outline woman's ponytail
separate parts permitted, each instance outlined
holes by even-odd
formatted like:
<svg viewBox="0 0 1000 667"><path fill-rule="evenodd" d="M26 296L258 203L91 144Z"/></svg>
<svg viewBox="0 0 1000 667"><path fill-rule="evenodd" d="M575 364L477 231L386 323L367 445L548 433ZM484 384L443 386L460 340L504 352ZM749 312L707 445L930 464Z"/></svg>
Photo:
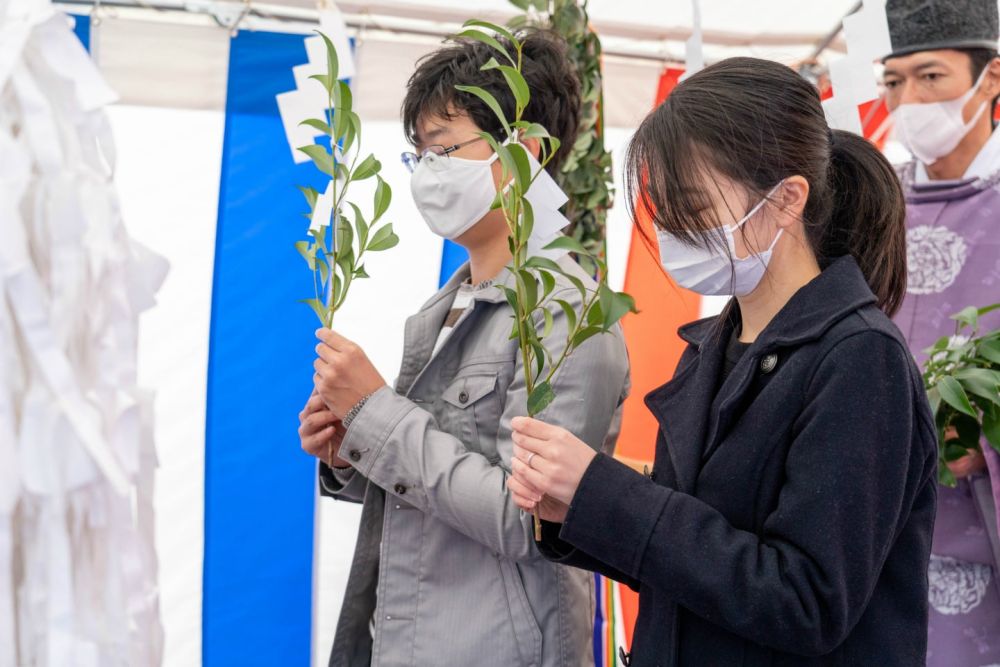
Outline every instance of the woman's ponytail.
<svg viewBox="0 0 1000 667"><path fill-rule="evenodd" d="M905 294L907 273L905 217L905 201L897 175L890 164L877 148L864 138L846 131L834 130L830 132L831 154L828 171L828 182L830 190L830 217L825 225L812 226L814 248L818 256L829 259L848 254L855 259L877 299L879 307L891 317L898 310Z"/></svg>

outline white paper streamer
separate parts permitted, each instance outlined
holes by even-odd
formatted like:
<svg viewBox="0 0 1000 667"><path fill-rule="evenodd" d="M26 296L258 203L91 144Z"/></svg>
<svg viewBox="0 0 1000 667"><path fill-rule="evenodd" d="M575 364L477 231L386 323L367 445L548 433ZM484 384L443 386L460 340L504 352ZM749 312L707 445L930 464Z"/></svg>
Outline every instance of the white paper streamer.
<svg viewBox="0 0 1000 667"><path fill-rule="evenodd" d="M318 35L304 40L309 63L292 67L297 89L277 95L278 107L294 162L303 163L308 161L310 157L296 149L311 144L322 134L313 127L300 125L302 121L312 118L326 119L328 96L322 85L309 77L316 74L325 74L327 70L327 59L325 41ZM320 31L330 39L336 49L338 60L338 77L342 80L353 77L356 72L353 55L345 22L341 13L333 2L327 2L320 10Z"/></svg>
<svg viewBox="0 0 1000 667"><path fill-rule="evenodd" d="M152 499L155 462L151 424L151 397L135 385L138 313L152 306L166 272L166 261L130 239L123 226L112 182L114 149L103 107L115 98L67 23L45 0L0 0L0 423L0 666L61 667L157 666L162 655L153 535Z"/></svg>
<svg viewBox="0 0 1000 667"><path fill-rule="evenodd" d="M858 106L879 96L874 67L874 61L891 50L891 46L885 8L885 0L865 0L861 9L843 20L844 35L847 46L847 55L831 63L829 69L833 96L822 102L829 126L833 128L850 131L861 135L863 131Z"/></svg>

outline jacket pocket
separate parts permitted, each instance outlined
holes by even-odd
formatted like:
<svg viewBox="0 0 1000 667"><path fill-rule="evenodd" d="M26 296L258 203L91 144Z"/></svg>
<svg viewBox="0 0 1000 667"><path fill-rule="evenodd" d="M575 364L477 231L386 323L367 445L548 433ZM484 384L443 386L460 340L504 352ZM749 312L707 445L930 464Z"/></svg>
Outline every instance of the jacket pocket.
<svg viewBox="0 0 1000 667"><path fill-rule="evenodd" d="M520 664L526 667L540 667L542 659L542 633L530 607L522 579L515 562L504 558L497 558L505 590L513 634L520 657Z"/></svg>
<svg viewBox="0 0 1000 667"><path fill-rule="evenodd" d="M501 401L497 391L498 381L498 373L494 372L457 377L442 393L442 404L439 422L447 431L460 438L469 450L483 454L494 465L499 459L496 443L496 437L502 410Z"/></svg>

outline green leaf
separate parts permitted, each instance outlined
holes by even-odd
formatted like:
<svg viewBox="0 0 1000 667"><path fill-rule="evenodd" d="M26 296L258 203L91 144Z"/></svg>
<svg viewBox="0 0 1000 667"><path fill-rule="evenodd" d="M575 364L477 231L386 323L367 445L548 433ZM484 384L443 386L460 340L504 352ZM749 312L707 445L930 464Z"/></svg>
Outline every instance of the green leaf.
<svg viewBox="0 0 1000 667"><path fill-rule="evenodd" d="M557 238L550 243L544 248L547 250L564 249L577 254L588 256L592 254L577 240L565 235Z"/></svg>
<svg viewBox="0 0 1000 667"><path fill-rule="evenodd" d="M520 117L522 112L527 106L530 100L530 90L526 81L520 71L514 67L507 65L501 65L495 58L491 58L481 69L485 71L495 69L499 69L503 75L510 89L514 96L517 110L517 117Z"/></svg>
<svg viewBox="0 0 1000 667"><path fill-rule="evenodd" d="M536 378L541 376L546 362L546 349L536 340L530 343L534 358L535 366L535 376Z"/></svg>
<svg viewBox="0 0 1000 667"><path fill-rule="evenodd" d="M455 37L467 38L479 41L488 45L503 55L512 65L517 64L504 46L492 35L477 29L464 30L456 34Z"/></svg>
<svg viewBox="0 0 1000 667"><path fill-rule="evenodd" d="M377 174L381 168L380 162L371 154L357 166L352 175L352 180L357 181L361 181Z"/></svg>
<svg viewBox="0 0 1000 667"><path fill-rule="evenodd" d="M978 368L968 368L955 373L954 377L959 381L968 393L975 394L1000 405L1000 372Z"/></svg>
<svg viewBox="0 0 1000 667"><path fill-rule="evenodd" d="M948 467L942 463L938 467L938 480L939 484L953 488L957 485L957 480L954 475Z"/></svg>
<svg viewBox="0 0 1000 667"><path fill-rule="evenodd" d="M994 339L990 340L985 340L978 345L977 354L981 357L996 364L1000 364L1000 339Z"/></svg>
<svg viewBox="0 0 1000 667"><path fill-rule="evenodd" d="M368 241L369 226L364 217L359 207L351 201L346 203L352 208L354 215L354 222L355 228L358 238L358 246L361 254L367 249Z"/></svg>
<svg viewBox="0 0 1000 667"><path fill-rule="evenodd" d="M959 382L955 378L948 376L944 376L937 385L942 399L947 403L960 412L975 417L979 417L971 404L965 391Z"/></svg>
<svg viewBox="0 0 1000 667"><path fill-rule="evenodd" d="M331 40L323 33L319 31L315 31L321 36L325 43L327 52L327 75L330 79L335 80L339 78L339 64L336 49Z"/></svg>
<svg viewBox="0 0 1000 667"><path fill-rule="evenodd" d="M970 306L965 308L957 314L951 316L950 318L957 321L962 324L974 329L978 326L979 311L976 307Z"/></svg>
<svg viewBox="0 0 1000 667"><path fill-rule="evenodd" d="M529 416L534 417L540 414L555 398L555 394L551 386L548 382L543 382L535 387L529 396L527 402L527 407Z"/></svg>
<svg viewBox="0 0 1000 667"><path fill-rule="evenodd" d="M936 387L932 387L927 392L932 414L937 416L941 401L940 391Z"/></svg>
<svg viewBox="0 0 1000 667"><path fill-rule="evenodd" d="M315 165L324 173L331 177L334 177L334 161L333 157L324 147L317 144L301 147L297 149L309 156Z"/></svg>
<svg viewBox="0 0 1000 667"><path fill-rule="evenodd" d="M491 93L482 88L475 86L455 85L456 90L474 95L480 99L491 109L503 126L508 136L511 134L511 131L508 120L505 116L503 111L496 99Z"/></svg>
<svg viewBox="0 0 1000 667"><path fill-rule="evenodd" d="M320 321L321 325L325 326L326 322L326 310L322 303L318 299L312 298L314 299L307 299L299 300L300 303L304 303L310 306Z"/></svg>
<svg viewBox="0 0 1000 667"><path fill-rule="evenodd" d="M521 133L521 138L524 139L532 138L543 139L547 139L551 136L545 127L537 123L528 123L525 129Z"/></svg>
<svg viewBox="0 0 1000 667"><path fill-rule="evenodd" d="M307 125L326 135L331 136L332 134L332 130L328 124L318 119L308 119L301 122L299 125Z"/></svg>
<svg viewBox="0 0 1000 667"><path fill-rule="evenodd" d="M953 462L963 458L969 454L969 452L967 448L958 444L951 443L953 444L946 444L944 448L943 455L946 462Z"/></svg>
<svg viewBox="0 0 1000 667"><path fill-rule="evenodd" d="M329 266L326 261L320 261L316 264L319 271L321 284L325 286L327 284L329 277Z"/></svg>
<svg viewBox="0 0 1000 667"><path fill-rule="evenodd" d="M1000 310L1000 303L996 303L991 305L983 307L978 309L978 314L980 317L988 313L996 310Z"/></svg>
<svg viewBox="0 0 1000 667"><path fill-rule="evenodd" d="M582 329L574 335L572 342L573 348L577 348L584 342L595 335L603 333L602 327L598 326L589 326Z"/></svg>
<svg viewBox="0 0 1000 667"><path fill-rule="evenodd" d="M516 313L518 309L518 295L515 290L500 284L500 289L502 290L509 305ZM518 331L517 323L515 320L515 333L514 337L517 337Z"/></svg>
<svg viewBox="0 0 1000 667"><path fill-rule="evenodd" d="M325 74L313 74L309 78L320 82L328 93L328 95L331 94L333 89L336 82L335 78L331 79L330 77Z"/></svg>
<svg viewBox="0 0 1000 667"><path fill-rule="evenodd" d="M577 314L575 309L571 304L564 300L560 299L556 299L555 301L563 311L568 321L568 331L572 332L576 329L577 319Z"/></svg>
<svg viewBox="0 0 1000 667"><path fill-rule="evenodd" d="M344 81L338 81L334 98L336 110L346 112L353 110L353 96L350 86Z"/></svg>
<svg viewBox="0 0 1000 667"><path fill-rule="evenodd" d="M354 235L353 228L345 217L341 215L337 226L335 238L334 252L337 254L338 258L350 255L353 260L354 253L353 249Z"/></svg>
<svg viewBox="0 0 1000 667"><path fill-rule="evenodd" d="M393 231L392 224L386 224L376 230L369 243L367 250L373 252L377 252L387 250L396 246L399 242L399 238Z"/></svg>
<svg viewBox="0 0 1000 667"><path fill-rule="evenodd" d="M520 270L515 275L525 301L521 304L523 311L529 313L533 311L537 305L538 300L537 281L534 275L526 270Z"/></svg>
<svg viewBox="0 0 1000 667"><path fill-rule="evenodd" d="M509 154L516 185L520 193L526 193L529 189L532 177L530 164L526 148L520 144L512 143L504 147L502 153ZM530 230L524 233L526 237L530 237ZM526 199L523 203L528 203Z"/></svg>
<svg viewBox="0 0 1000 667"><path fill-rule="evenodd" d="M1000 407L994 406L989 410L984 410L982 428L983 434L992 447L1000 453Z"/></svg>
<svg viewBox="0 0 1000 667"><path fill-rule="evenodd" d="M359 265L353 274L356 279L365 279L370 278L369 274L366 271L364 265Z"/></svg>
<svg viewBox="0 0 1000 667"><path fill-rule="evenodd" d="M311 187L307 187L299 186L300 191L302 192L306 199L309 205L311 211L314 209L316 200L317 200L319 195L318 191Z"/></svg>
<svg viewBox="0 0 1000 667"><path fill-rule="evenodd" d="M315 270L315 256L313 252L310 252L310 245L308 241L297 241L294 245L296 249L306 261L310 269L311 270Z"/></svg>
<svg viewBox="0 0 1000 667"><path fill-rule="evenodd" d="M554 327L554 319L552 314L547 307L542 309L544 321L543 329L541 335L542 338L547 338L551 333Z"/></svg>
<svg viewBox="0 0 1000 667"><path fill-rule="evenodd" d="M472 19L465 22L462 27L464 28L477 27L486 29L500 35L510 41L516 48L519 44L512 32L502 26L481 20Z"/></svg>
<svg viewBox="0 0 1000 667"><path fill-rule="evenodd" d="M387 210L390 204L392 196L392 190L388 183L378 175L376 190L374 196L374 210L372 222L378 221Z"/></svg>
<svg viewBox="0 0 1000 667"><path fill-rule="evenodd" d="M628 294L615 292L602 283L600 287L600 298L602 302L603 320L603 326L605 330L609 330L612 326L621 320L627 313L635 311L635 306L634 299Z"/></svg>
<svg viewBox="0 0 1000 667"><path fill-rule="evenodd" d="M541 281L543 287L542 302L554 291L556 284L556 278L549 272L545 270L539 270L538 275Z"/></svg>

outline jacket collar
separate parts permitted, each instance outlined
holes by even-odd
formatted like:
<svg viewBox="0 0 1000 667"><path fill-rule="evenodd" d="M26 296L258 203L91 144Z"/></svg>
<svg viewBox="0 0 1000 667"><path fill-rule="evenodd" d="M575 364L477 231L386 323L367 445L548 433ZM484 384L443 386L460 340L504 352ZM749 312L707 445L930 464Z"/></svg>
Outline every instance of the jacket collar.
<svg viewBox="0 0 1000 667"><path fill-rule="evenodd" d="M755 343L755 347L761 350L800 345L820 338L835 324L849 314L867 305L875 303L876 299L854 259L848 255L835 260L815 278L796 292L768 325ZM719 316L697 321L679 328L678 334L683 340L700 349L709 336L718 336L718 328L724 324ZM739 320L739 304L734 300L727 307L728 319L732 324Z"/></svg>

